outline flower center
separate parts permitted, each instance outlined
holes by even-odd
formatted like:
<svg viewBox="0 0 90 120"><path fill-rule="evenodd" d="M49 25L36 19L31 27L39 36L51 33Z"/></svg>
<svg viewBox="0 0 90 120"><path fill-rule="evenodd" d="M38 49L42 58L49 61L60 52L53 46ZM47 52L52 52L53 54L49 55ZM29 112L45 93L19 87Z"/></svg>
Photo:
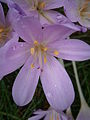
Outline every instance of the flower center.
<svg viewBox="0 0 90 120"><path fill-rule="evenodd" d="M58 56L59 52L58 51L47 47L48 46L44 44L46 43L40 43L36 40L35 40L32 47L30 48L30 52L34 59L34 61L31 65L31 69L32 68L36 67L34 65L36 61L39 63L39 67L42 71L42 67L43 63L46 64L47 60L47 55L50 55L51 52L53 56Z"/></svg>
<svg viewBox="0 0 90 120"><path fill-rule="evenodd" d="M34 47L30 48L30 52L33 57L34 57L34 61L38 60L40 66L38 66L42 69L43 60L44 60L44 64L46 64L47 60L46 54L47 54L48 47L47 47L42 43L41 45L36 39L33 44L33 46ZM31 64L31 68L34 68L34 64L35 63Z"/></svg>
<svg viewBox="0 0 90 120"><path fill-rule="evenodd" d="M8 35L10 31L10 28L8 27L0 27L0 45L4 44L5 43L7 38L8 38Z"/></svg>
<svg viewBox="0 0 90 120"><path fill-rule="evenodd" d="M89 8L90 10L89 6L90 8L90 0L85 0L85 1L81 8L79 8L80 14L81 17L90 18L90 13Z"/></svg>

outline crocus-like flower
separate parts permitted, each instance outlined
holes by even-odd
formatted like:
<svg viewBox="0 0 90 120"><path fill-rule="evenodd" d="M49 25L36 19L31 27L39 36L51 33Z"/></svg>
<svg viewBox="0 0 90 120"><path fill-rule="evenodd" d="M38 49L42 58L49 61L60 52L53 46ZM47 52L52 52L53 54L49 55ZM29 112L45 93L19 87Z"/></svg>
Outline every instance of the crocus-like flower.
<svg viewBox="0 0 90 120"><path fill-rule="evenodd" d="M10 18L9 17L10 11L8 11L6 18L5 20L5 18L3 10L1 3L0 4L0 55L2 52L2 50L4 54L6 50L5 48L4 50L4 47L8 48L8 44L11 44L7 42L19 41L18 40L18 36L13 29L11 24L12 22ZM4 57L2 54L0 57L0 62L2 58L3 59L3 63L4 61L3 57ZM0 76L0 80L2 77L4 76Z"/></svg>
<svg viewBox="0 0 90 120"><path fill-rule="evenodd" d="M35 115L34 116L29 118L28 120L39 120L44 117L44 120L71 120L73 119L69 119L67 115L66 115L62 112L59 113L54 110L55 109L50 108L46 111L41 110L37 110L36 112L34 112Z"/></svg>
<svg viewBox="0 0 90 120"><path fill-rule="evenodd" d="M9 18L8 19L8 14L5 20L5 18L2 6L0 3L0 47L1 47L11 38L13 30L12 32L12 29Z"/></svg>
<svg viewBox="0 0 90 120"><path fill-rule="evenodd" d="M77 21L83 26L90 28L90 0L64 0L64 4L63 2L65 8L65 12L66 14L72 22L77 22Z"/></svg>
<svg viewBox="0 0 90 120"><path fill-rule="evenodd" d="M22 1L18 0L7 0L8 5L12 12L14 11L10 8L16 8L14 9L20 12L18 13L24 13L24 15L28 16L32 16L39 19L41 24L44 26L48 25L49 24L54 24L63 25L68 27L77 31L86 31L86 29L79 26L77 26L71 22L68 18L58 12L57 12L53 10L50 9L58 8L62 6L62 1L58 0L34 0L28 1L30 0L25 1L25 0Z"/></svg>
<svg viewBox="0 0 90 120"><path fill-rule="evenodd" d="M39 22L35 19L27 17L23 17L20 19L18 19L17 23L14 27L18 34L25 42L20 42L13 44L10 45L7 51L6 56L6 63L0 62L0 75L4 75L9 73L13 71L19 67L24 64L18 75L15 80L12 92L13 98L17 105L18 105L22 106L27 104L31 101L35 91L38 82L39 76L41 79L42 85L47 99L51 106L57 110L58 111L64 110L65 109L69 107L72 103L74 99L74 92L72 84L70 79L67 73L63 67L55 57L57 57L69 60L85 60L90 58L90 46L82 41L73 39L71 40L66 40L67 36L69 36L72 32L72 30L63 26L54 25L48 26L43 29Z"/></svg>

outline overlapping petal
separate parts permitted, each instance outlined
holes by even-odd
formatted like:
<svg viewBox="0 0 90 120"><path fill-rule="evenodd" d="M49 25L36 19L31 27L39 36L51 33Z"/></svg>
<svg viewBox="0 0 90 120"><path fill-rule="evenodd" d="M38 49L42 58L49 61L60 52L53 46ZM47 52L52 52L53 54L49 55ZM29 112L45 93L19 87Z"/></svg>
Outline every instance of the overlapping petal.
<svg viewBox="0 0 90 120"><path fill-rule="evenodd" d="M67 73L63 67L55 58L51 57L47 59L47 63L44 65L43 72L41 74L41 80L44 91L46 96L49 103L55 110L60 111L65 109L69 107L72 103L74 99L74 91L73 86L69 77Z"/></svg>
<svg viewBox="0 0 90 120"><path fill-rule="evenodd" d="M52 43L53 42L57 43L56 42L55 40L59 40L57 39L62 40L70 36L70 35L75 31L71 29L62 25L49 25L51 26L46 26L43 31L43 39L47 44L48 42L48 45Z"/></svg>
<svg viewBox="0 0 90 120"><path fill-rule="evenodd" d="M15 24L14 23L14 28L17 33L21 38L29 43L31 43L35 40L39 40L37 41L42 40L42 28L38 20L30 17L22 17L22 15L19 19L18 17Z"/></svg>
<svg viewBox="0 0 90 120"><path fill-rule="evenodd" d="M20 71L20 72L16 78L15 82L14 83L12 92L13 98L17 105L22 106L27 104L31 101L35 91L38 81L40 73L40 71L35 65L35 68L31 68L31 63L32 65L33 61L32 57L30 57Z"/></svg>
<svg viewBox="0 0 90 120"><path fill-rule="evenodd" d="M45 11L43 12L44 16L42 15L40 15L40 21L43 26L49 25L52 24L56 24L65 26L72 29L73 30L78 31L82 30L80 28L73 23L66 17L58 12L53 10L47 10L49 11Z"/></svg>
<svg viewBox="0 0 90 120"><path fill-rule="evenodd" d="M77 120L89 120L90 118L90 108L88 106L82 105L82 106L78 115L76 119Z"/></svg>
<svg viewBox="0 0 90 120"><path fill-rule="evenodd" d="M86 43L80 40L75 39L71 39L69 40L64 40L60 41L60 40L56 43L55 44L51 44L52 48L57 48L57 50L58 50L60 54L57 56L63 59L75 61L81 61L90 59L90 45L89 45Z"/></svg>
<svg viewBox="0 0 90 120"><path fill-rule="evenodd" d="M28 48L28 45L23 43L18 43L14 41L15 42L11 41L7 43L0 51L0 75L1 77L14 71L23 65L27 59L30 54L30 52Z"/></svg>
<svg viewBox="0 0 90 120"><path fill-rule="evenodd" d="M68 18L73 22L77 22L79 18L78 15L78 5L76 1L77 0L64 0L64 4L65 12Z"/></svg>
<svg viewBox="0 0 90 120"><path fill-rule="evenodd" d="M58 8L63 6L63 4L62 0L43 0L44 3L45 1L45 8L43 9L48 10Z"/></svg>

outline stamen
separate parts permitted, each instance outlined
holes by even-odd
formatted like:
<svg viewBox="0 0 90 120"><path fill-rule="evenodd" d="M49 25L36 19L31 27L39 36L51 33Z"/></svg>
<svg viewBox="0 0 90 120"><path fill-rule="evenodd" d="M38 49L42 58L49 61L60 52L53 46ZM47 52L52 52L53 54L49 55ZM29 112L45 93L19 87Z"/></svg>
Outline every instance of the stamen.
<svg viewBox="0 0 90 120"><path fill-rule="evenodd" d="M56 49L54 52L54 56L55 54L57 56L59 53Z"/></svg>
<svg viewBox="0 0 90 120"><path fill-rule="evenodd" d="M33 69L35 67L33 63L31 65L31 69Z"/></svg>
<svg viewBox="0 0 90 120"><path fill-rule="evenodd" d="M31 47L30 52L33 56L35 51L35 50L36 49L32 48Z"/></svg>
<svg viewBox="0 0 90 120"><path fill-rule="evenodd" d="M39 44L37 40L35 40L34 43L34 45L38 45Z"/></svg>
<svg viewBox="0 0 90 120"><path fill-rule="evenodd" d="M86 13L88 6L88 2L90 2L90 0L86 0L82 7L80 9L80 14L82 17L85 11Z"/></svg>
<svg viewBox="0 0 90 120"><path fill-rule="evenodd" d="M44 62L46 65L47 60L46 55L44 57Z"/></svg>
<svg viewBox="0 0 90 120"><path fill-rule="evenodd" d="M48 49L49 48L45 47L42 49L46 52Z"/></svg>
<svg viewBox="0 0 90 120"><path fill-rule="evenodd" d="M39 5L40 10L41 9L45 8L45 2L40 2Z"/></svg>
<svg viewBox="0 0 90 120"><path fill-rule="evenodd" d="M4 32L3 31L3 28L0 28L0 33Z"/></svg>

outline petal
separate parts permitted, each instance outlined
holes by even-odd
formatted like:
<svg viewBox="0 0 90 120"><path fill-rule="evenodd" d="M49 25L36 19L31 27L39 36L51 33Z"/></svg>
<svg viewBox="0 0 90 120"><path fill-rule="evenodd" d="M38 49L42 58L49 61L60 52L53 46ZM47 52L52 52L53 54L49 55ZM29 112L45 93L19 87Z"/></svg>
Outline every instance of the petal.
<svg viewBox="0 0 90 120"><path fill-rule="evenodd" d="M43 12L44 16L42 15L40 15L40 21L42 25L51 24L56 24L65 26L72 29L76 31L80 31L80 28L74 24L66 17L58 12L57 12L53 10L47 10L49 11L45 11ZM46 17L45 18L45 16L46 16Z"/></svg>
<svg viewBox="0 0 90 120"><path fill-rule="evenodd" d="M75 31L62 25L49 25L51 26L46 26L43 31L43 39L45 42L46 43L50 44L55 41L56 42L55 40L59 40L57 39L62 40L65 38L69 37L69 36Z"/></svg>
<svg viewBox="0 0 90 120"><path fill-rule="evenodd" d="M35 116L28 119L29 120L39 120L45 116L41 114L42 115L35 115Z"/></svg>
<svg viewBox="0 0 90 120"><path fill-rule="evenodd" d="M35 40L39 40L37 41L42 40L42 27L38 20L32 17L27 17L18 15L13 9L12 16L13 14L17 16L15 21L13 23L13 27L17 33L23 40L28 42L29 43L33 42Z"/></svg>
<svg viewBox="0 0 90 120"><path fill-rule="evenodd" d="M7 43L0 51L0 75L1 77L14 71L23 65L24 63L27 59L30 54L29 48L27 44L23 43L18 43L10 41L10 42Z"/></svg>
<svg viewBox="0 0 90 120"><path fill-rule="evenodd" d="M73 22L77 22L78 20L78 5L76 1L77 0L64 0L64 4L63 2L64 6L65 10L64 10L68 18Z"/></svg>
<svg viewBox="0 0 90 120"><path fill-rule="evenodd" d="M12 92L13 98L16 104L20 106L23 106L27 104L31 101L35 91L38 81L40 73L40 70L37 69L37 67L33 68L31 68L31 64L33 63L33 59L30 57L27 61L23 67L20 71L20 72L16 78L15 82L14 83Z"/></svg>
<svg viewBox="0 0 90 120"><path fill-rule="evenodd" d="M74 39L68 39L70 40L66 40L58 41L55 45L53 42L52 47L53 48L55 49L56 48L60 54L57 56L63 59L75 61L81 61L90 59L90 45L89 45L86 43L80 40Z"/></svg>
<svg viewBox="0 0 90 120"><path fill-rule="evenodd" d="M41 79L42 85L48 101L51 106L52 107L57 111L65 110L67 108L71 105L74 99L74 91L73 86L69 77L67 73L63 67L54 57L51 57L46 60L48 60L46 64L44 66L43 71L41 75Z"/></svg>
<svg viewBox="0 0 90 120"><path fill-rule="evenodd" d="M87 106L83 105L81 108L76 120L89 120L90 118L90 108Z"/></svg>
<svg viewBox="0 0 90 120"><path fill-rule="evenodd" d="M1 3L0 4L0 25L3 25L1 24L5 25L5 19L3 9Z"/></svg>
<svg viewBox="0 0 90 120"><path fill-rule="evenodd" d="M44 3L45 1L45 8L43 9L48 10L61 7L63 6L63 4L62 0L43 0Z"/></svg>

